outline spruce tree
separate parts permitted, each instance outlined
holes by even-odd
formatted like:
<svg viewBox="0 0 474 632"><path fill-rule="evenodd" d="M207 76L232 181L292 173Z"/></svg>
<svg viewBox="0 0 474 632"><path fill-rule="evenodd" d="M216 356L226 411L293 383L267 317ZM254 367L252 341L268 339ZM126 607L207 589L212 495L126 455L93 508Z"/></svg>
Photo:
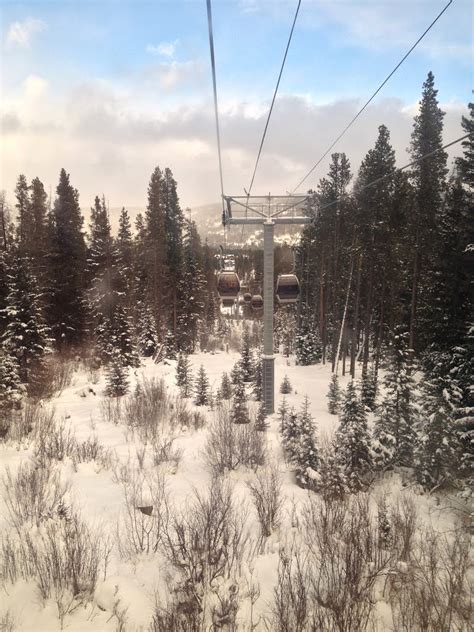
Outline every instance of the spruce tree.
<svg viewBox="0 0 474 632"><path fill-rule="evenodd" d="M231 415L233 423L238 424L246 424L250 423L250 418L248 408L247 398L245 388L243 381L239 381L233 388L233 393Z"/></svg>
<svg viewBox="0 0 474 632"><path fill-rule="evenodd" d="M290 394L293 390L289 379L287 375L285 375L283 380L280 386L280 393L283 394Z"/></svg>
<svg viewBox="0 0 474 632"><path fill-rule="evenodd" d="M283 418L281 425L282 443L286 459L289 464L294 464L298 448L297 449L298 438L297 415L292 407Z"/></svg>
<svg viewBox="0 0 474 632"><path fill-rule="evenodd" d="M201 365L198 373L195 385L195 398L194 403L198 406L204 406L209 405L209 381L203 365Z"/></svg>
<svg viewBox="0 0 474 632"><path fill-rule="evenodd" d="M283 435L284 428L285 424L289 411L288 405L285 397L283 397L277 412L278 412L279 419L280 423L279 425L280 433Z"/></svg>
<svg viewBox="0 0 474 632"><path fill-rule="evenodd" d="M295 468L295 474L298 485L305 488L315 488L319 475L317 471L319 467L319 458L315 435L315 426L314 421L309 410L309 402L306 396L301 410L296 419L296 434L294 442L294 452L293 461Z"/></svg>
<svg viewBox="0 0 474 632"><path fill-rule="evenodd" d="M252 352L250 346L250 334L249 329L247 323L244 323L242 334L241 352L240 365L242 373L242 378L244 382L251 382L253 378L253 368L254 368L252 356Z"/></svg>
<svg viewBox="0 0 474 632"><path fill-rule="evenodd" d="M319 473L320 477L316 487L318 492L327 500L342 500L348 491L347 479L343 465L337 457L335 444L332 441L322 452L319 467Z"/></svg>
<svg viewBox="0 0 474 632"><path fill-rule="evenodd" d="M40 299L36 285L36 281L31 273L27 259L19 255L16 249L10 253L10 260L7 278L8 289L6 313L7 324L3 336L2 343L5 350L17 360L20 379L22 383L28 383L31 379L31 373L39 370L46 354L50 352L50 332L44 320Z"/></svg>
<svg viewBox="0 0 474 632"><path fill-rule="evenodd" d="M234 365L231 371L230 376L231 382L233 386L234 386L243 381L243 374L240 361L239 359Z"/></svg>
<svg viewBox="0 0 474 632"><path fill-rule="evenodd" d="M255 430L262 432L266 431L268 427L268 423L266 420L266 410L264 402L260 402L257 410L257 414L255 424Z"/></svg>
<svg viewBox="0 0 474 632"><path fill-rule="evenodd" d="M336 373L333 373L332 375L328 393L327 395L328 399L328 411L332 414L338 414L340 410L341 396L338 377Z"/></svg>
<svg viewBox="0 0 474 632"><path fill-rule="evenodd" d="M127 210L123 207L120 214L119 221L119 229L115 245L117 266L120 285L119 284L120 291L126 294L125 298L127 307L131 306L133 299L134 286L133 277L133 241L130 218Z"/></svg>
<svg viewBox="0 0 474 632"><path fill-rule="evenodd" d="M351 492L357 492L365 487L367 474L372 470L373 465L371 453L370 437L367 425L367 420L364 407L358 396L352 380L348 385L343 404L339 427L336 433L336 452L337 458L342 467L347 480L347 485Z"/></svg>
<svg viewBox="0 0 474 632"><path fill-rule="evenodd" d="M50 239L51 247L49 259L49 307L49 322L58 345L75 345L83 342L86 332L86 305L85 301L86 269L86 249L83 231L83 219L79 204L79 194L70 183L69 175L62 168L57 189L57 197L54 203L50 219Z"/></svg>
<svg viewBox="0 0 474 632"><path fill-rule="evenodd" d="M137 305L138 320L136 326L137 344L139 353L145 357L150 357L154 355L157 347L157 333L153 316L150 306L141 300Z"/></svg>
<svg viewBox="0 0 474 632"><path fill-rule="evenodd" d="M262 363L260 355L256 354L254 358L253 367L253 376L254 380L253 387L253 393L256 401L261 402L263 399L263 372Z"/></svg>
<svg viewBox="0 0 474 632"><path fill-rule="evenodd" d="M302 309L295 345L296 359L298 364L304 366L315 364L321 361L322 357L322 348L320 336L314 320L308 307L307 306Z"/></svg>
<svg viewBox="0 0 474 632"><path fill-rule="evenodd" d="M462 116L461 126L462 126L464 132L470 136L461 143L464 149L464 156L456 158L456 162L461 180L466 183L466 185L472 189L474 189L474 102L470 102L468 105L469 111L469 117Z"/></svg>
<svg viewBox="0 0 474 632"><path fill-rule="evenodd" d="M10 424L11 417L14 410L19 408L24 394L24 388L21 383L18 369L18 365L14 358L0 348L0 440L7 434Z"/></svg>
<svg viewBox="0 0 474 632"><path fill-rule="evenodd" d="M106 368L106 395L110 397L116 397L125 395L128 391L129 387L128 376L128 371L123 362L118 349L117 348L113 348L109 362Z"/></svg>
<svg viewBox="0 0 474 632"><path fill-rule="evenodd" d="M189 359L187 355L183 353L179 353L178 360L176 368L176 383L180 390L182 397L186 398L191 396L193 383L191 367Z"/></svg>
<svg viewBox="0 0 474 632"><path fill-rule="evenodd" d="M413 370L411 352L407 347L407 334L397 333L393 337L393 343L390 358L390 363L387 369L384 385L385 394L381 404L377 409L374 430L374 436L386 451L388 456L393 451L392 463L395 465L412 466L413 449L415 436L415 428L417 420L417 413L415 405L415 384L413 378Z"/></svg>
<svg viewBox="0 0 474 632"><path fill-rule="evenodd" d="M375 402L377 394L377 377L374 368L369 368L366 364L362 370L361 381L360 385L361 399L362 403L372 412L375 408Z"/></svg>
<svg viewBox="0 0 474 632"><path fill-rule="evenodd" d="M232 385L228 374L225 371L222 376L221 383L219 391L220 397L225 400L231 399L233 392Z"/></svg>

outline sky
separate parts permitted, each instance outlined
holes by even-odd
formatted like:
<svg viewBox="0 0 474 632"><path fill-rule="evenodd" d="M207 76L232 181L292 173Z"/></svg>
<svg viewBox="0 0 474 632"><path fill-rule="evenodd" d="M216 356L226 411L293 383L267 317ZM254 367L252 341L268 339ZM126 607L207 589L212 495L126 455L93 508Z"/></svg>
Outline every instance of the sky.
<svg viewBox="0 0 474 632"><path fill-rule="evenodd" d="M177 184L182 207L195 207L220 200L205 0L86 0L26 1L0 0L0 186L13 204L16 178L23 172L29 180L38 176L53 195L63 166L80 194L81 207L91 207L95 195L105 195L111 207L144 207L149 176L156 166L172 168ZM284 194L297 184L440 11L448 0L302 0L301 6L253 189L254 194ZM242 195L251 178L256 155L296 7L296 0L216 0L212 1L225 194ZM431 69L445 116L444 140L448 142L462 135L460 120L472 98L473 9L470 0L455 0L333 151L346 151L355 174L364 155L374 145L380 123L388 126L399 166L408 161L407 150L423 82ZM312 189L327 171L329 156L304 184Z"/></svg>

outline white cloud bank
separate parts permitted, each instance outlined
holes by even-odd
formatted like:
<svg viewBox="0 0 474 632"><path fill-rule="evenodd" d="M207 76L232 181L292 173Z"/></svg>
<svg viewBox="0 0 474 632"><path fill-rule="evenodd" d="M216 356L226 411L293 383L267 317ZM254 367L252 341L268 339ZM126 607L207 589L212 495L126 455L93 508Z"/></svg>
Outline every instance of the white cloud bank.
<svg viewBox="0 0 474 632"><path fill-rule="evenodd" d="M14 22L9 26L6 37L6 45L8 49L17 48L29 48L33 37L36 33L40 33L46 29L46 23L39 19L29 17L24 20Z"/></svg>
<svg viewBox="0 0 474 632"><path fill-rule="evenodd" d="M177 39L172 42L162 42L157 45L148 44L146 48L147 52L153 55L161 56L170 58L174 57L179 40Z"/></svg>
<svg viewBox="0 0 474 632"><path fill-rule="evenodd" d="M0 189L5 188L11 201L17 176L22 172L30 179L37 176L54 192L61 166L67 169L80 193L82 207L90 206L96 194L105 194L111 206L144 206L149 175L156 165L169 166L174 172L183 206L196 206L219 200L219 194L213 104L206 102L172 108L146 107L136 94L117 93L109 84L93 82L82 84L60 102L41 77L29 77L23 85L23 94L5 104L0 121L2 134L0 153ZM282 193L294 187L359 109L360 101L343 99L322 105L300 96L282 95L275 106L253 191ZM243 193L251 174L268 107L265 103L234 102L221 110L221 128L225 190L232 194ZM376 140L378 124L387 124L400 166L406 162L416 105L391 97L372 103L333 151L346 151L355 174L361 160ZM466 109L462 103L450 103L443 106L446 111L444 137L446 143L461 136L460 120ZM328 169L329 156L305 184L313 188ZM452 148L452 155L459 155L460 145Z"/></svg>

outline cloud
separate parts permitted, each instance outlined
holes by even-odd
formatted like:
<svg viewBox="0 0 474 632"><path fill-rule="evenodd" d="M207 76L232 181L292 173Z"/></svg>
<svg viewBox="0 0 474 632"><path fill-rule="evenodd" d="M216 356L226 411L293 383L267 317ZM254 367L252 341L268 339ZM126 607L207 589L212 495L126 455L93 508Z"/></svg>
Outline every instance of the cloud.
<svg viewBox="0 0 474 632"><path fill-rule="evenodd" d="M144 74L149 81L153 82L157 80L162 88L168 91L174 89L180 84L191 81L196 82L203 73L203 63L199 60L189 60L182 62L174 60L167 62L163 61L149 66L144 70Z"/></svg>
<svg viewBox="0 0 474 632"><path fill-rule="evenodd" d="M23 22L18 21L11 24L7 32L6 39L6 44L7 48L29 48L33 37L37 33L44 31L46 28L46 23L36 18L28 17Z"/></svg>
<svg viewBox="0 0 474 632"><path fill-rule="evenodd" d="M104 193L113 207L144 205L149 177L155 165L170 166L178 182L182 206L197 206L218 200L219 193L213 105L207 101L178 106L164 106L162 101L154 99L147 104L141 94L120 92L105 82L89 82L79 85L61 101L48 90L41 92L41 80L28 78L22 97L4 104L3 135L0 151L2 185L12 196L18 174L25 173L29 180L37 175L48 186L55 187L60 167L66 167L81 196L81 205L88 208L96 194ZM357 99L341 99L325 104L317 104L308 97L284 94L279 97L271 120L253 192L283 193L295 186L362 105ZM234 102L222 106L220 119L223 154L224 180L226 192L237 194L248 186L268 108L268 102ZM385 123L389 129L399 166L408 162L406 149L409 145L416 105L397 98L385 98L371 104L333 151L345 151L355 174L364 155L375 143L378 125ZM450 102L440 106L446 111L443 139L447 142L461 136L460 119L466 108L462 103ZM328 170L329 156L304 184L314 188ZM41 100L26 99L27 85L31 95L41 93ZM452 148L451 156L460 154L460 145Z"/></svg>
<svg viewBox="0 0 474 632"><path fill-rule="evenodd" d="M174 56L179 40L177 39L172 42L168 42L164 41L157 45L147 44L146 51L154 55L166 57L170 58L174 57Z"/></svg>

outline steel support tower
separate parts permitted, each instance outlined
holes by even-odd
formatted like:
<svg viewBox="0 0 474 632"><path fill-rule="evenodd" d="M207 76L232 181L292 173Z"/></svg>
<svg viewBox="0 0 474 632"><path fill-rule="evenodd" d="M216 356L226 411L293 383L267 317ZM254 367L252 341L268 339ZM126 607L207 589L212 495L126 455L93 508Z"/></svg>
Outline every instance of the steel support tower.
<svg viewBox="0 0 474 632"><path fill-rule="evenodd" d="M263 260L264 264L263 293L264 306L263 327L264 346L262 360L263 388L263 395L266 415L274 414L274 394L275 390L274 365L273 321L274 303L274 225L303 225L311 223L311 218L301 214L306 206L307 196L268 196L223 196L225 203L225 209L223 215L223 222L225 226L240 225L261 225L263 229Z"/></svg>

